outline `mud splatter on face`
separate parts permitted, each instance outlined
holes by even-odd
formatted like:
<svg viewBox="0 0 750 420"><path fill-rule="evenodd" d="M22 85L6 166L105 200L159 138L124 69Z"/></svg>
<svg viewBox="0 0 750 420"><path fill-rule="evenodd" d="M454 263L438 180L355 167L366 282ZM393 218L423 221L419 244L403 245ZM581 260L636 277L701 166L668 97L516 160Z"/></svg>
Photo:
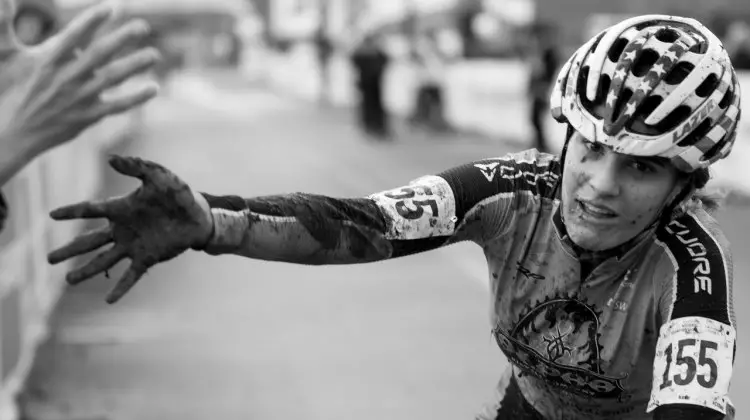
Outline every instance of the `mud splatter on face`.
<svg viewBox="0 0 750 420"><path fill-rule="evenodd" d="M606 146L588 142L579 133L575 133L569 142L562 181L562 202L561 209L567 231L573 241L584 249L599 251L613 248L630 240L646 229L655 221L678 187L678 173L671 165L645 164L632 157L616 153Z"/></svg>

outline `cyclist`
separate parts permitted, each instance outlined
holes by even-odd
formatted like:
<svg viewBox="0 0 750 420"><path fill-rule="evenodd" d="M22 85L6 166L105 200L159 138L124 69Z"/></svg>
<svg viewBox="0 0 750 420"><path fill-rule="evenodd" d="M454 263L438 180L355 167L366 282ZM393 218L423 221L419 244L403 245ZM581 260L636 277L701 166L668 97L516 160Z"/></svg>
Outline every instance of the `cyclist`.
<svg viewBox="0 0 750 420"><path fill-rule="evenodd" d="M73 285L106 270L125 257L132 263L106 300L113 304L152 266L192 248L214 255L233 254L259 259L304 264L363 263L405 256L468 240L481 245L487 258L494 301L492 323L494 337L512 366L498 384L497 397L478 419L732 419L728 390L733 367L736 333L732 302L732 265L728 242L708 212L715 204L701 193L709 178L708 166L730 154L740 113L740 89L729 59L717 37L694 19L657 15L630 18L605 30L578 49L562 68L551 97L552 114L569 128L561 157L530 151L475 162L414 180L406 186L360 198L340 199L301 193L245 199L194 192L176 176L157 163L113 155L109 164L120 173L142 179L143 185L127 196L63 206L50 214L55 220L107 217L109 225L84 234L48 256L51 264L113 244L87 264L68 273L67 280Z"/></svg>

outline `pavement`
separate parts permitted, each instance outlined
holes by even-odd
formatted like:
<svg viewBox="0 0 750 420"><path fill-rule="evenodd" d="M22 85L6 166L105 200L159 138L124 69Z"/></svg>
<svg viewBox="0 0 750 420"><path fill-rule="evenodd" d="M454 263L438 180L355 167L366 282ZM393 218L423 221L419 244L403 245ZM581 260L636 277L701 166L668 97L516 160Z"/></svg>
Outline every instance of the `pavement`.
<svg viewBox="0 0 750 420"><path fill-rule="evenodd" d="M53 319L52 336L42 347L22 400L27 420L172 420L239 419L382 420L471 418L492 395L494 384L506 363L490 334L487 274L481 249L471 244L460 244L425 254L363 266L309 267L250 260L232 256L212 257L193 251L152 269L123 301L110 307L103 300L124 266L65 292ZM228 77L199 94L186 94L176 86L146 109L143 136L117 146L113 152L155 160L170 168L200 192L252 196L300 191L343 197L360 196L398 186L416 177L480 158L500 155L518 148L474 135L427 136L398 125L398 136L390 142L378 142L360 135L348 110L313 106ZM750 226L746 207L736 200L717 215L733 245L735 268L735 296L740 338L749 335L750 306L742 304L750 289ZM750 402L742 401L740 391L750 386L750 365L739 348L733 383L733 399L740 413L750 410ZM102 197L125 193L138 185L132 180L107 172Z"/></svg>

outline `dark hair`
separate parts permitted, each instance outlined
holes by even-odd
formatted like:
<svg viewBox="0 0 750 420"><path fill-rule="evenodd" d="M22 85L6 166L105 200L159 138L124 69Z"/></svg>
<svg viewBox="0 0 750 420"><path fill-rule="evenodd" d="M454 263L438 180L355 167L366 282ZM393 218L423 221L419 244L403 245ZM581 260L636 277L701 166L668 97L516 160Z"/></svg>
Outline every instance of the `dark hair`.
<svg viewBox="0 0 750 420"><path fill-rule="evenodd" d="M719 209L723 204L726 199L726 192L718 189L710 190L705 188L711 177L710 172L708 168L701 168L692 173L687 173L683 175L689 178L686 188L688 191L681 203L678 203L677 208L682 207L681 211L683 212L689 208L693 202L700 202L707 212L712 213Z"/></svg>

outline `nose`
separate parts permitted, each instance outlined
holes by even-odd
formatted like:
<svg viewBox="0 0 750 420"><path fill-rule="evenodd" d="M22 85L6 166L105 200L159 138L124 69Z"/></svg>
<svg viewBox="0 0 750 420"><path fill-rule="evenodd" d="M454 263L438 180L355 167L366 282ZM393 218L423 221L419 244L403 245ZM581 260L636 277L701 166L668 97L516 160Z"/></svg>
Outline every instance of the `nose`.
<svg viewBox="0 0 750 420"><path fill-rule="evenodd" d="M597 160L595 164L590 167L589 178L589 184L595 191L598 195L605 196L616 196L620 194L620 179L618 175L618 162L616 162L616 157L613 152L609 154L601 159Z"/></svg>

